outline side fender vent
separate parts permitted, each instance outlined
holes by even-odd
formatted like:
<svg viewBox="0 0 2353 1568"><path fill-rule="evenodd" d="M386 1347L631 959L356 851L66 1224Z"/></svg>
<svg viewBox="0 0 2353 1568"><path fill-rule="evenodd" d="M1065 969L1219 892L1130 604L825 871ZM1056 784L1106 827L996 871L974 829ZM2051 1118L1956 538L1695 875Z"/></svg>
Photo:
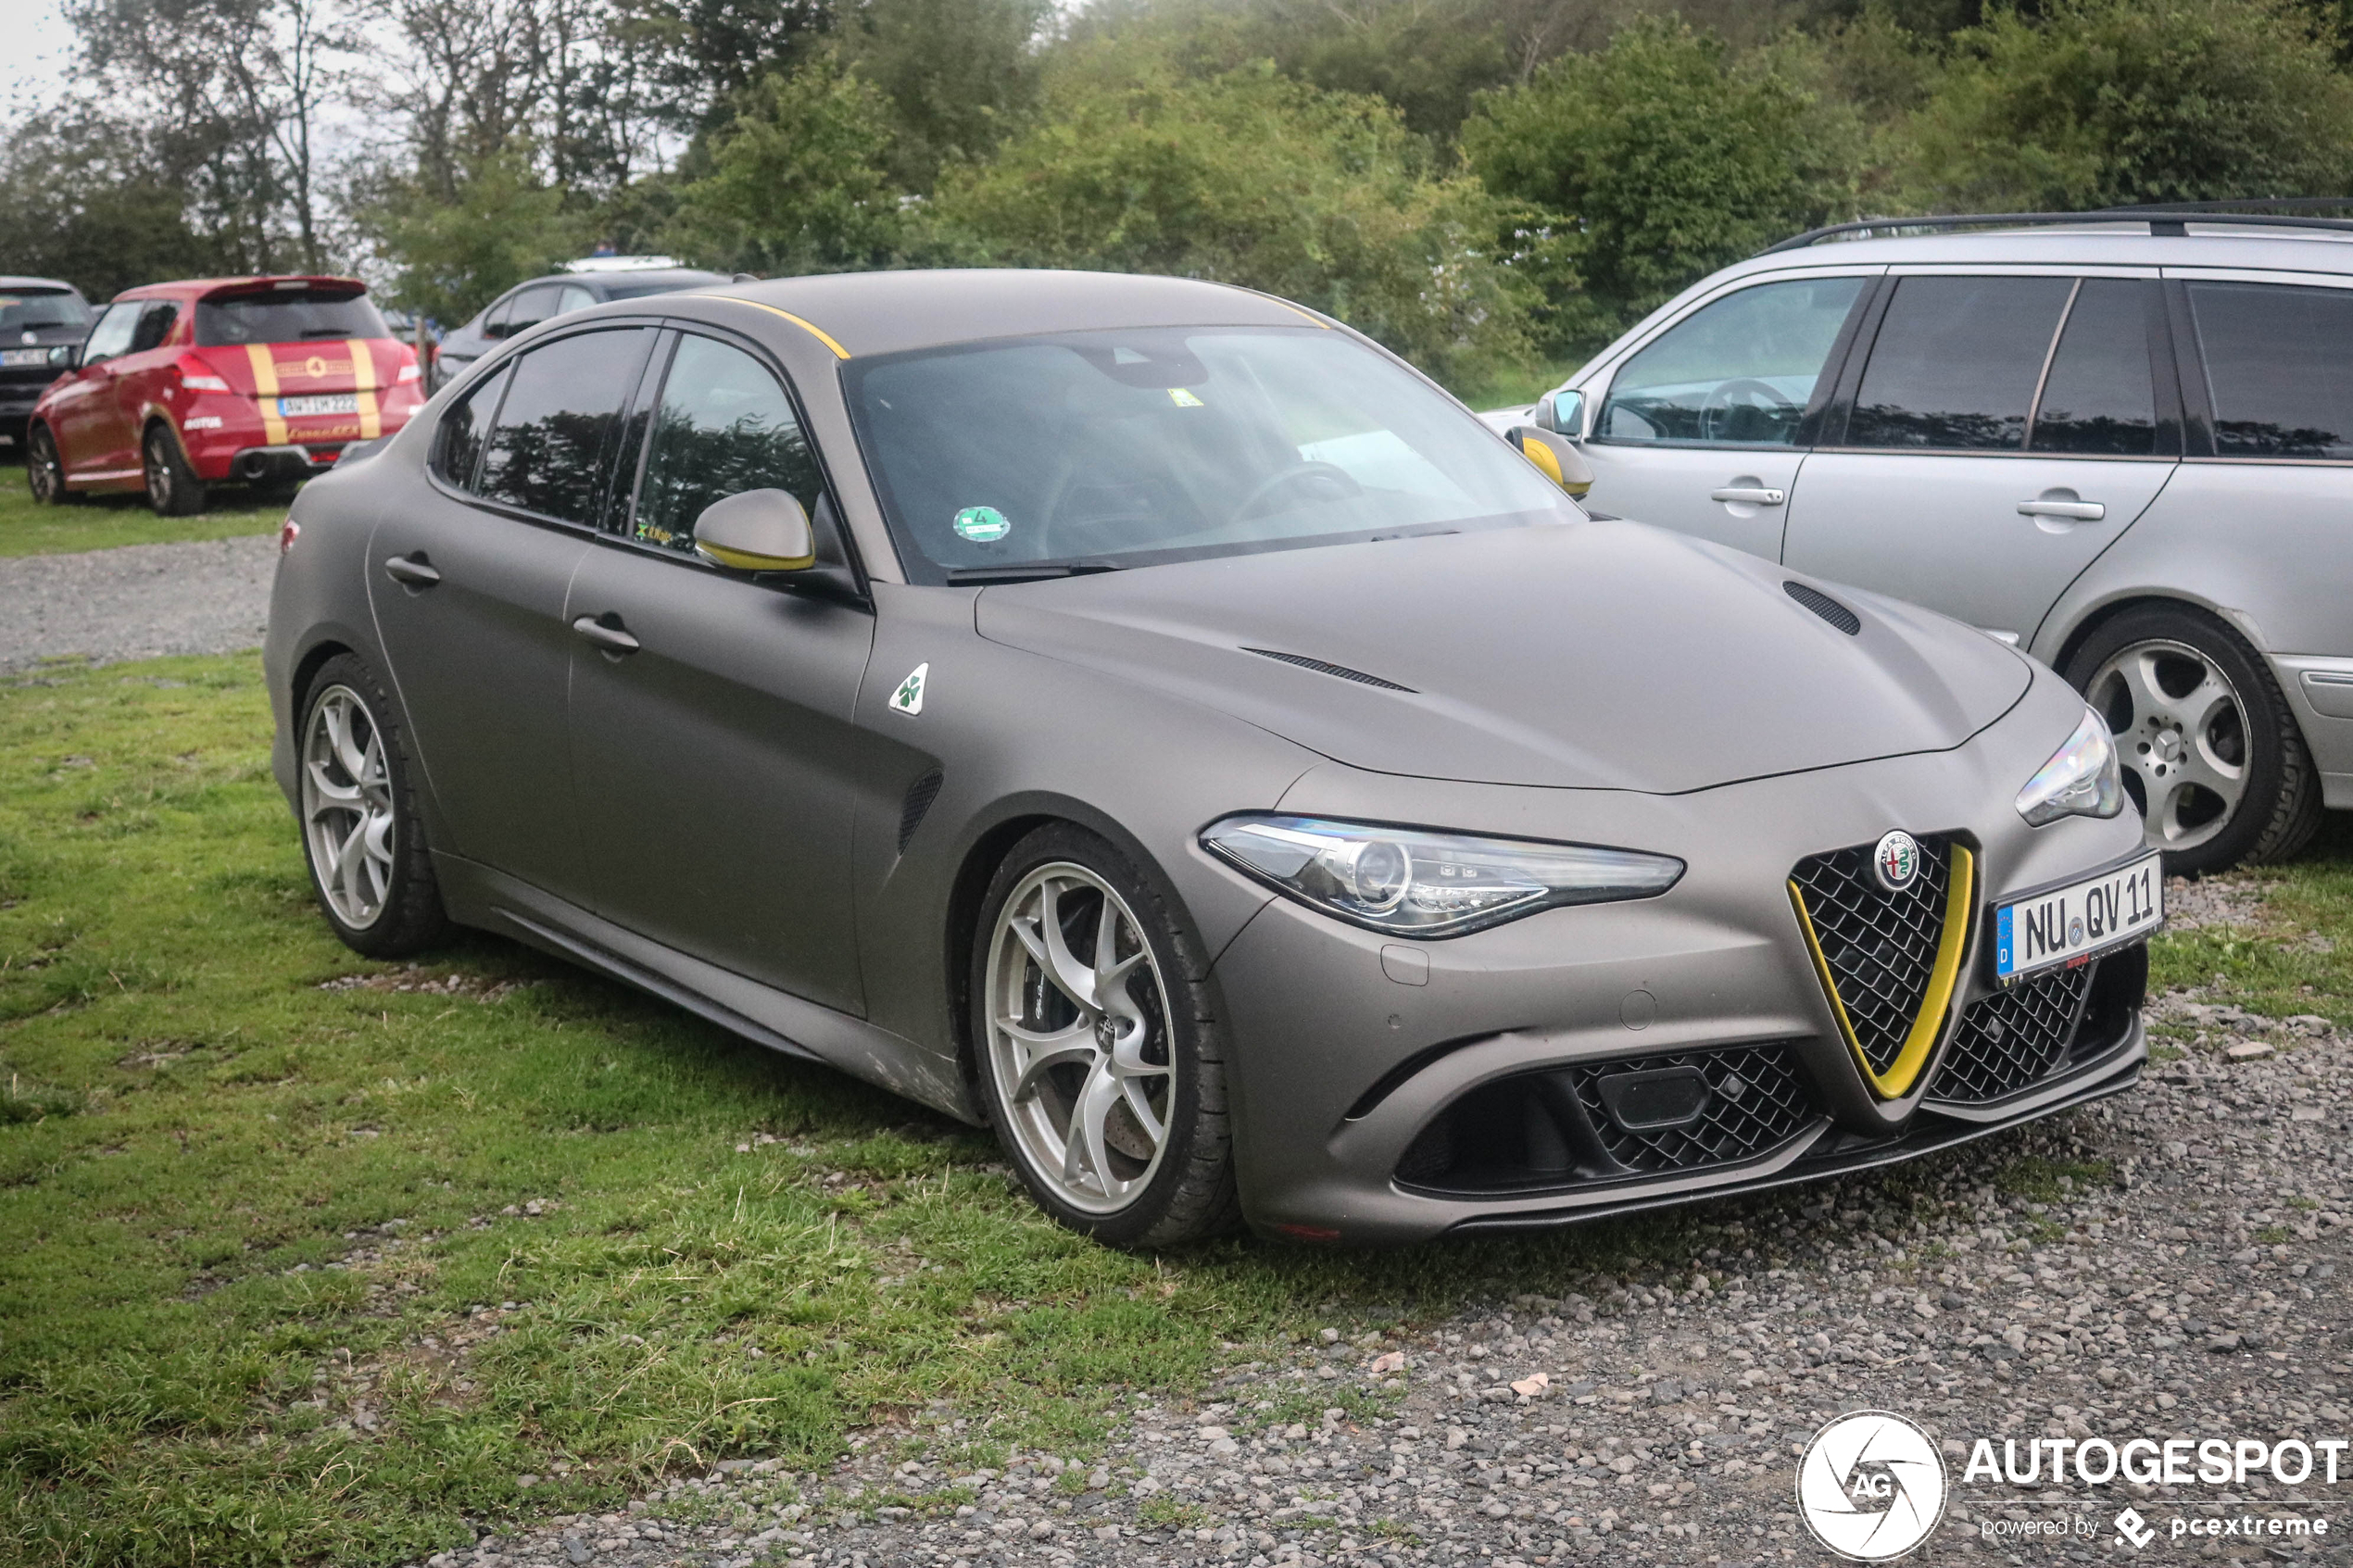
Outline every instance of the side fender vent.
<svg viewBox="0 0 2353 1568"><path fill-rule="evenodd" d="M923 774L911 784L903 800L898 839L898 852L902 856L940 792L944 780L941 771L935 770Z"/></svg>
<svg viewBox="0 0 2353 1568"><path fill-rule="evenodd" d="M1325 674L1390 691L1413 693L1416 689L1357 670L1306 656L1257 647L1244 647L1245 651Z"/></svg>
<svg viewBox="0 0 2353 1568"><path fill-rule="evenodd" d="M1848 607L1808 584L1793 580L1784 582L1784 591L1794 600L1842 632L1851 636L1859 634L1862 624L1858 616Z"/></svg>

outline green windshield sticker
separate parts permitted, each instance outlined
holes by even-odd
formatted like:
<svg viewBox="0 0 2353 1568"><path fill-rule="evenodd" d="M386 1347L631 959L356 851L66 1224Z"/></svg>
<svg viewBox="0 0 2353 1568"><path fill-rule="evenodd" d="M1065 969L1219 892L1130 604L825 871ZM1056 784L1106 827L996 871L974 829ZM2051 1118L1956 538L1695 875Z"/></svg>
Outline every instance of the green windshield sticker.
<svg viewBox="0 0 2353 1568"><path fill-rule="evenodd" d="M952 526L959 536L969 541L986 543L1001 540L1010 533L1012 526L1010 521L995 508L988 506L976 506L963 508L955 514Z"/></svg>
<svg viewBox="0 0 2353 1568"><path fill-rule="evenodd" d="M1166 389L1172 403L1180 408L1199 408L1204 406L1202 400L1190 391L1181 387Z"/></svg>

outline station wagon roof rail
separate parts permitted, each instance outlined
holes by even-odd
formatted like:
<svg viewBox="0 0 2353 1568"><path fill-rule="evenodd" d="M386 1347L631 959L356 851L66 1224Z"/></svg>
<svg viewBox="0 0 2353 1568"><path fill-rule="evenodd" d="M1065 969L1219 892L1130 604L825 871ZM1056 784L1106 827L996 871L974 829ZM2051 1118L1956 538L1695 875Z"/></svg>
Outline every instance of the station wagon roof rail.
<svg viewBox="0 0 2353 1568"><path fill-rule="evenodd" d="M2189 234L2188 219L2210 215L2224 220L2231 231L2248 227L2353 232L2353 218L2327 218L2309 214L2328 210L2353 210L2353 199L2330 196L2139 205L2070 212L2036 212L1878 217L1819 227L1797 234L1756 253L1761 257L1804 249L1831 239L1885 237L1901 231L1945 231L2040 227L2115 221L2145 221L2149 235L2179 237ZM2292 213L2238 211L2242 207L2292 208Z"/></svg>

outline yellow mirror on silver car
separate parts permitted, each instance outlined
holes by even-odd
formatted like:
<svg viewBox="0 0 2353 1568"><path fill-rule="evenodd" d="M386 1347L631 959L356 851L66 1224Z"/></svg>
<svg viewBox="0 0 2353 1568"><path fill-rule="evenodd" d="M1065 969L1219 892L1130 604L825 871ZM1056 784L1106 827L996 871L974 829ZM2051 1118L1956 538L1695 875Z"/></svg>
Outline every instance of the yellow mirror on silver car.
<svg viewBox="0 0 2353 1568"><path fill-rule="evenodd" d="M1572 496L1582 498L1592 485L1592 472L1575 445L1560 434L1530 425L1511 428L1505 438L1554 483Z"/></svg>

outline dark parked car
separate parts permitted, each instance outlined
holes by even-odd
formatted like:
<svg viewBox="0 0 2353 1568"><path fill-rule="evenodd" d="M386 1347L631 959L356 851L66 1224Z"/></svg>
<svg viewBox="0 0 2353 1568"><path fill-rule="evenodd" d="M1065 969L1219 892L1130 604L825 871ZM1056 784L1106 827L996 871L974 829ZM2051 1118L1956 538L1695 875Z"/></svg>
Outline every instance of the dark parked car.
<svg viewBox="0 0 2353 1568"><path fill-rule="evenodd" d="M0 447L21 448L31 409L44 389L67 369L62 358L51 351L81 344L89 332L93 313L87 302L72 285L58 280L26 277L0 277Z"/></svg>
<svg viewBox="0 0 2353 1568"><path fill-rule="evenodd" d="M430 386L435 390L450 382L497 345L548 320L597 304L727 283L729 275L682 267L664 257L606 257L573 263L560 274L534 279L511 288L476 316L443 338L434 356Z"/></svg>

